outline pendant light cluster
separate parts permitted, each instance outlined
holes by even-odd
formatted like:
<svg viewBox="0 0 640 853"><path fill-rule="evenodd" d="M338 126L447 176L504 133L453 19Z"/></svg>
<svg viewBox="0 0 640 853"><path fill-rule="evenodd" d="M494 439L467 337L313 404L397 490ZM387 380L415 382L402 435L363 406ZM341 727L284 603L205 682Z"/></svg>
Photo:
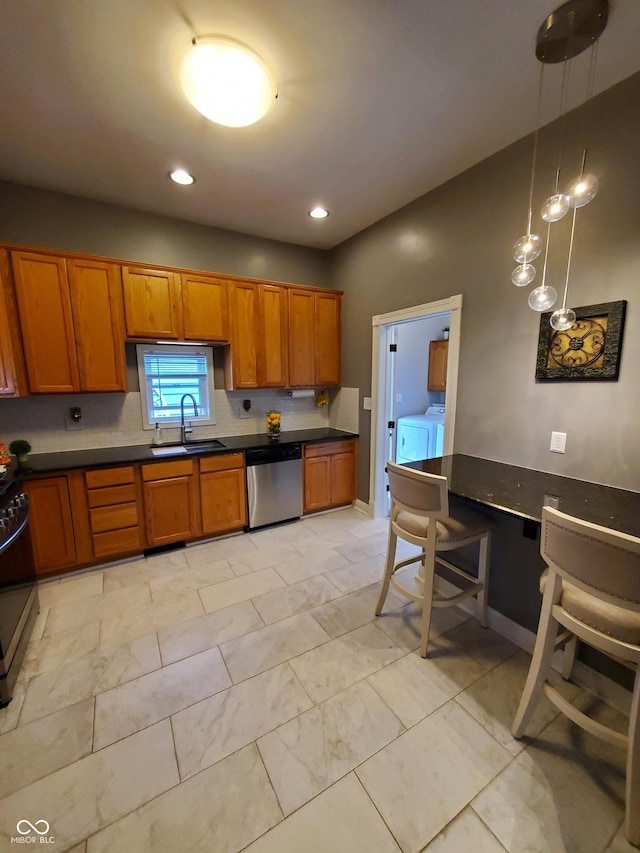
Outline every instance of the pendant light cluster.
<svg viewBox="0 0 640 853"><path fill-rule="evenodd" d="M560 116L565 112L570 61L591 46L592 50L586 101L592 96L595 64L595 45L606 26L608 15L608 0L570 0L553 12L544 22L538 32L536 42L536 57L542 62L538 95L538 115L534 140L526 233L515 242L512 255L518 263L512 274L512 283L519 287L526 287L534 281L537 272L533 262L544 252L541 283L530 292L528 302L532 310L546 312L555 305L558 297L556 289L547 283L547 265L552 224L561 220L572 210L572 222L562 307L551 314L550 325L557 330L566 330L572 326L576 318L575 312L566 306L576 221L576 211L590 202L598 192L598 181L595 175L585 172L586 150L582 155L582 166L579 174L560 192L560 170L556 171L554 192L545 202L540 213L542 220L547 223L545 241L532 231L533 197L542 93L544 64L564 62Z"/></svg>

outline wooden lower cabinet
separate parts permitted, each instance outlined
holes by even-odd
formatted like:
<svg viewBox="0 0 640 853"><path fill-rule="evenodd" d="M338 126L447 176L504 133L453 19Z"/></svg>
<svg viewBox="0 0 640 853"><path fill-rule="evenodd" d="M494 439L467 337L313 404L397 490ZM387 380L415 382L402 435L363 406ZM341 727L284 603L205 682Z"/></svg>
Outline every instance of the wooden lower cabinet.
<svg viewBox="0 0 640 853"><path fill-rule="evenodd" d="M351 503L356 499L356 438L304 445L303 479L304 483L304 501L303 510L305 514Z"/></svg>
<svg viewBox="0 0 640 853"><path fill-rule="evenodd" d="M37 574L43 575L75 565L77 556L72 513L71 496L67 476L61 475L35 479L30 479L25 482L24 489L28 495L30 510L30 529L33 546L34 560Z"/></svg>
<svg viewBox="0 0 640 853"><path fill-rule="evenodd" d="M155 463L142 465L142 474L147 546L152 547L195 538L200 533L199 512L199 497L194 469L194 459Z"/></svg>
<svg viewBox="0 0 640 853"><path fill-rule="evenodd" d="M202 535L223 533L243 529L247 522L247 511L244 457L243 452L221 456L204 457L200 459L200 488L202 527Z"/></svg>
<svg viewBox="0 0 640 853"><path fill-rule="evenodd" d="M55 473L29 476L24 483L31 507L30 526L37 574L42 577L113 559L142 553L145 549L243 530L247 523L247 502L244 452L231 452L214 455ZM352 503L356 496L356 442L356 438L304 445L304 514Z"/></svg>
<svg viewBox="0 0 640 853"><path fill-rule="evenodd" d="M85 476L93 553L96 559L111 557L139 552L144 548L144 540L140 508L141 502L139 498L140 486L134 466L121 466L116 468L100 469L87 471Z"/></svg>

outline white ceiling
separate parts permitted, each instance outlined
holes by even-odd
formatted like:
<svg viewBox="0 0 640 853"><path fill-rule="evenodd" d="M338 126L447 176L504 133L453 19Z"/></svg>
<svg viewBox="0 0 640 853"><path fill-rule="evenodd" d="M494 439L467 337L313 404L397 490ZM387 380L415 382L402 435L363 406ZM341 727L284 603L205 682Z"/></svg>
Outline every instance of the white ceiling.
<svg viewBox="0 0 640 853"><path fill-rule="evenodd" d="M539 68L533 52L537 28L558 3L547 0L172 0L0 0L0 175L2 179L155 212L182 219L314 247L330 248L534 129ZM219 32L249 44L264 59L278 83L279 99L264 121L248 128L226 129L205 120L185 99L174 80L174 60L194 35ZM611 0L609 24L599 42L596 93L640 70L640 1ZM169 170L182 166L197 177L192 188L179 187L167 179ZM312 221L306 212L317 203L331 209L328 220ZM570 97L577 103L585 96L584 88ZM587 62L588 52L572 63Z"/></svg>

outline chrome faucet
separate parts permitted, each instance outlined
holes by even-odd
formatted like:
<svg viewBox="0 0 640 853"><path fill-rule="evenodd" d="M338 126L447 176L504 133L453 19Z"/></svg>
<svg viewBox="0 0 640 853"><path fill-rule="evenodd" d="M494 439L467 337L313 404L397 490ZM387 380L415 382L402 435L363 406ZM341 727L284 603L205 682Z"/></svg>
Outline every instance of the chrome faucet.
<svg viewBox="0 0 640 853"><path fill-rule="evenodd" d="M194 411L194 417L198 417L198 410L196 401L193 395L188 393L182 395L180 403L181 419L181 441L183 444L187 442L187 435L192 433L192 426L186 427L184 417L184 402L187 397L191 399Z"/></svg>

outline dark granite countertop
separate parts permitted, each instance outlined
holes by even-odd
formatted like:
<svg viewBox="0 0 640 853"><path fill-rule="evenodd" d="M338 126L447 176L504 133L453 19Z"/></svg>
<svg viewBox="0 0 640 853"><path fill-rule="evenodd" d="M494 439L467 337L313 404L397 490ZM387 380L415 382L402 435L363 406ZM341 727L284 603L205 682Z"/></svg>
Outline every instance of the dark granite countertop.
<svg viewBox="0 0 640 853"><path fill-rule="evenodd" d="M640 536L640 493L616 488L461 454L407 463L407 467L448 476L449 492L516 516L540 522L543 504L555 505L561 511L579 518L635 536ZM557 503L548 499L557 497Z"/></svg>
<svg viewBox="0 0 640 853"><path fill-rule="evenodd" d="M168 455L156 456L151 451L150 445L141 444L135 445L33 454L28 457L28 473L40 473L90 467L96 467L138 462L165 461L175 458L189 458L183 455ZM278 441L280 445L297 442L314 443L356 437L352 433L329 428L311 429L282 432ZM218 449L203 449L203 454L224 453L238 450L243 451L272 445L273 443L265 433L239 436L222 436L215 438L225 446Z"/></svg>

